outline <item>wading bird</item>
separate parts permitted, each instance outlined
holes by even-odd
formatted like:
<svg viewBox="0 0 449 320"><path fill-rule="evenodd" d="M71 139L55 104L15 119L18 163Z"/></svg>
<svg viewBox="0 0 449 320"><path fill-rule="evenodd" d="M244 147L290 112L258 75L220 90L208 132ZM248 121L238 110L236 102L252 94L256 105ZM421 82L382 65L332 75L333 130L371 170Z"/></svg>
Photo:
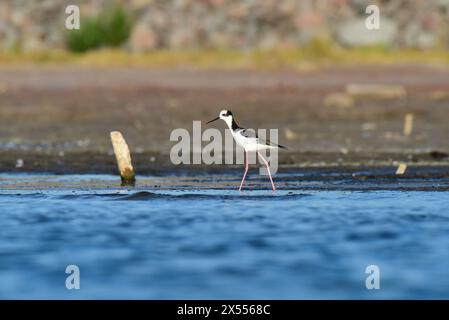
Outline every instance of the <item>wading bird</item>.
<svg viewBox="0 0 449 320"><path fill-rule="evenodd" d="M265 159L259 151L261 150L270 149L281 148L286 149L286 147L273 143L268 140L264 140L258 137L255 131L251 129L245 129L238 126L235 120L231 111L226 110L222 110L217 118L210 120L205 124L208 124L217 120L222 119L227 125L231 131L233 137L238 145L242 147L245 151L245 170L239 189L240 192L241 190L248 171L248 152L256 152L264 163L267 169L271 183L273 191L277 190L276 189L271 174L268 161Z"/></svg>

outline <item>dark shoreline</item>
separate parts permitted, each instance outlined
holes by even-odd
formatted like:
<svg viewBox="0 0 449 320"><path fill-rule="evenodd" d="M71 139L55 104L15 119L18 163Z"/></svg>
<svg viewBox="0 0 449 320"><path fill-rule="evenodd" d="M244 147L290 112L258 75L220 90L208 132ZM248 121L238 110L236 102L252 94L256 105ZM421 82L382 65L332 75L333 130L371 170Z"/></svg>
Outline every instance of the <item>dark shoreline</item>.
<svg viewBox="0 0 449 320"><path fill-rule="evenodd" d="M133 155L133 163L138 178L135 186L122 186L118 175L114 156L110 153L88 152L65 152L64 154L0 151L0 184L3 189L25 188L34 190L57 189L126 189L138 191L159 190L205 190L212 189L234 190L239 183L243 170L243 165L172 165L168 156L153 152L141 152ZM332 153L289 153L280 154L278 173L274 177L279 190L342 191L374 191L385 190L408 191L449 191L449 161L445 158L440 158L427 154L381 154L349 153L345 155ZM249 171L248 190L265 190L268 186L266 177L260 176L256 165L251 165ZM86 181L80 183L77 178L70 182L65 179L59 182L57 176L86 175ZM404 175L395 174L399 163L407 163L408 167ZM17 159L22 159L23 167L16 167ZM105 180L99 176L103 174L113 177ZM36 174L44 178L37 178ZM6 185L2 182L9 181Z"/></svg>
<svg viewBox="0 0 449 320"><path fill-rule="evenodd" d="M306 172L323 171L339 172L348 168L358 171L362 168L376 168L380 167L392 168L388 171L395 171L399 163L406 163L409 168L408 173L415 168L425 175L425 168L432 168L430 172L437 172L444 177L445 168L449 168L449 160L444 152L434 152L428 153L370 153L362 152L345 154L329 152L284 152L279 154L279 168L283 171L302 171ZM41 172L59 174L116 174L116 164L114 155L110 152L86 151L68 151L61 153L0 150L0 172L7 173L37 173ZM230 165L221 164L185 164L175 165L170 162L170 155L147 151L149 152L132 153L133 164L138 174L164 175L192 175L230 172L242 170L243 165L239 164ZM16 164L20 161L21 165Z"/></svg>

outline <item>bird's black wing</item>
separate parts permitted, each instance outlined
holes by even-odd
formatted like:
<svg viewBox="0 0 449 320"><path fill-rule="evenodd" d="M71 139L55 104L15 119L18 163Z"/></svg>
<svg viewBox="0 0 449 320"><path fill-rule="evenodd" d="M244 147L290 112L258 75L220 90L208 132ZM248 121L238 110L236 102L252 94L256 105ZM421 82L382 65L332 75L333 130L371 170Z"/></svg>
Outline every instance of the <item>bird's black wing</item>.
<svg viewBox="0 0 449 320"><path fill-rule="evenodd" d="M272 142L268 139L263 139L259 138L255 130L253 129L244 129L240 130L240 132L241 135L247 138L253 138L258 139L258 140L261 144L265 144L269 146L275 146L279 148L286 149L287 149L287 147L282 145L277 144Z"/></svg>
<svg viewBox="0 0 449 320"><path fill-rule="evenodd" d="M243 130L239 130L239 133L243 136L247 138L258 138L258 136L255 130L253 129L241 129Z"/></svg>

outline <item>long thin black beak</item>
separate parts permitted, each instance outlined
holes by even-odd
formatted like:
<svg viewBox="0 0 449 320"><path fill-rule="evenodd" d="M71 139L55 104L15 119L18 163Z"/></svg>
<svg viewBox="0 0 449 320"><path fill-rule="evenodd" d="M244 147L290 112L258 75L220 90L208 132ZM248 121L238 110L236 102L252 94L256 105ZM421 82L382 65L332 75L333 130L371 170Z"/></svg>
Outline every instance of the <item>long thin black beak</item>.
<svg viewBox="0 0 449 320"><path fill-rule="evenodd" d="M214 119L207 122L205 123L208 124L215 121L221 119L218 117Z"/></svg>

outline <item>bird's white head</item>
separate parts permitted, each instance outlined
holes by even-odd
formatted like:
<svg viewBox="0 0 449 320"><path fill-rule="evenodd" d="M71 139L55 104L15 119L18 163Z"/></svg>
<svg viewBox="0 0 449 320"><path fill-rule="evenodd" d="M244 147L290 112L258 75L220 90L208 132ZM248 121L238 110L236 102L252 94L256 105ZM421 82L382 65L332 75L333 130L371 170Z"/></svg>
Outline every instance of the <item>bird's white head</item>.
<svg viewBox="0 0 449 320"><path fill-rule="evenodd" d="M232 124L233 116L232 112L227 110L222 110L221 112L220 110L219 118L225 121L228 125L229 127Z"/></svg>
<svg viewBox="0 0 449 320"><path fill-rule="evenodd" d="M217 120L221 119L226 122L226 124L230 127L232 126L233 120L233 115L231 111L226 110L222 110L221 112L220 110L219 116L216 118L207 122L207 124Z"/></svg>

